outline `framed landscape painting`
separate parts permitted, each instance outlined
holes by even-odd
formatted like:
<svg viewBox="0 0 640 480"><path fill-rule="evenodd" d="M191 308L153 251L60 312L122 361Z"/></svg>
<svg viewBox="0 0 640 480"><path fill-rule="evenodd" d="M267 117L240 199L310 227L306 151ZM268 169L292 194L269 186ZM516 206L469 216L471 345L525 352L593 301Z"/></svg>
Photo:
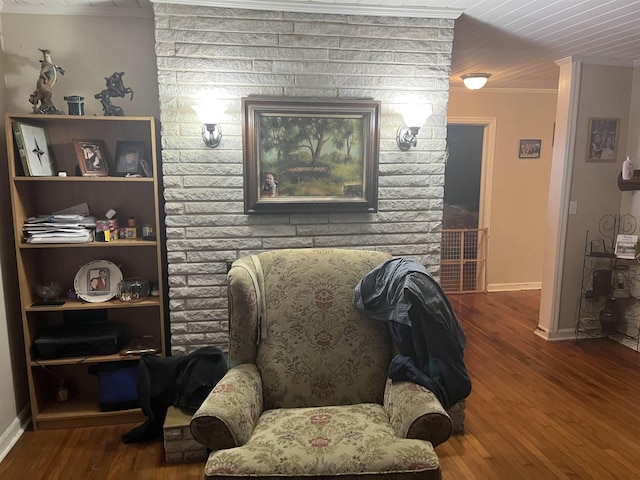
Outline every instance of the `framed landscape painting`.
<svg viewBox="0 0 640 480"><path fill-rule="evenodd" d="M245 213L277 213L372 212L377 210L377 185L380 102L367 100L334 101L257 98L243 98L244 191Z"/></svg>

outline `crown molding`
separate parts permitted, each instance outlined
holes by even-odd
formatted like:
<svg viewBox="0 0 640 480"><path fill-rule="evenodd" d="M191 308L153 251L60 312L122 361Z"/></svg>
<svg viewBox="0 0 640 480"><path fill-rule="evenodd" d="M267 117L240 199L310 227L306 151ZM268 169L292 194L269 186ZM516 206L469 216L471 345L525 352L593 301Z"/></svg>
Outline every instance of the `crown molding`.
<svg viewBox="0 0 640 480"><path fill-rule="evenodd" d="M295 0L236 0L232 2L215 0L151 0L152 3L166 3L182 5L208 6L238 9L282 11L305 13L356 15L399 17L456 19L463 13L462 9L423 7L415 7L380 5L372 5L356 3L354 1L330 3L317 1Z"/></svg>
<svg viewBox="0 0 640 480"><path fill-rule="evenodd" d="M165 3L181 5L204 6L239 9L279 11L302 13L356 15L391 17L426 18L437 19L456 19L463 13L462 9L426 7L404 7L384 5L372 5L355 3L355 0L338 3L328 3L320 1L296 0L237 0L233 1L209 0L150 0L149 7L104 7L87 5L51 5L16 3L0 0L0 13L15 14L107 16L118 17L153 17L153 11L151 3Z"/></svg>
<svg viewBox="0 0 640 480"><path fill-rule="evenodd" d="M0 14L26 14L49 15L72 16L118 17L153 18L153 10L151 5L148 7L103 7L87 5L42 5L24 4L4 3L0 0Z"/></svg>

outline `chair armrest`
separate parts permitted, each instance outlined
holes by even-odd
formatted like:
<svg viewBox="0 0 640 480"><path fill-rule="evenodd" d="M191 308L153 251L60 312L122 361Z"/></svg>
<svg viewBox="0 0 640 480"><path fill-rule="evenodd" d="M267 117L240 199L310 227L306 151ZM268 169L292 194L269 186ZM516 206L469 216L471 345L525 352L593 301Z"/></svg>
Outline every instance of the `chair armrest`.
<svg viewBox="0 0 640 480"><path fill-rule="evenodd" d="M242 364L230 369L214 388L191 419L190 426L193 437L199 442L205 445L212 451L239 446L247 442L253 430L255 424L263 409L262 385L260 375L255 364Z"/></svg>
<svg viewBox="0 0 640 480"><path fill-rule="evenodd" d="M410 438L430 441L434 447L446 441L452 435L452 422L446 411L435 395L429 390L412 382L402 381L393 381L388 378L385 390L383 406L388 416L396 435L402 438Z"/></svg>

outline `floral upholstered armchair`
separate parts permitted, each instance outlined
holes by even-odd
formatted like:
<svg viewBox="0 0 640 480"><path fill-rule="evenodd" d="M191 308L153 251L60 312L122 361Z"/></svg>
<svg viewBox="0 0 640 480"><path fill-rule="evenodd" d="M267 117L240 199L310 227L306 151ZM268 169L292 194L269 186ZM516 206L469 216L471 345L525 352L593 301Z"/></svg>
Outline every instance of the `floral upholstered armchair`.
<svg viewBox="0 0 640 480"><path fill-rule="evenodd" d="M380 252L336 249L293 249L267 252L237 260L228 273L230 320L229 370L191 420L192 436L211 450L204 472L208 479L250 478L309 479L315 478L349 480L358 478L411 479L441 479L438 459L433 448L448 439L452 431L451 419L433 393L421 386L408 382L393 382L386 378L393 350L385 324L365 318L353 306L354 289L363 276L390 257Z"/></svg>

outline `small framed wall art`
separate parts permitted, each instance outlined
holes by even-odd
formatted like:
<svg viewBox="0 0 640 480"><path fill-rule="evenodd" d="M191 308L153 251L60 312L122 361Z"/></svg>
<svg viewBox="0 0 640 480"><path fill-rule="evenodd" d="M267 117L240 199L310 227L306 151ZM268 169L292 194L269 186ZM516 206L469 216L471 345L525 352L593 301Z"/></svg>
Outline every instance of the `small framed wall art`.
<svg viewBox="0 0 640 480"><path fill-rule="evenodd" d="M588 133L587 158L586 162L615 162L617 157L617 148L619 125L620 120L613 118L589 118Z"/></svg>
<svg viewBox="0 0 640 480"><path fill-rule="evenodd" d="M74 144L78 163L82 176L108 176L108 166L106 156L106 149L103 140L73 140Z"/></svg>
<svg viewBox="0 0 640 480"><path fill-rule="evenodd" d="M540 158L541 146L541 139L521 139L519 147L519 159L536 159Z"/></svg>

